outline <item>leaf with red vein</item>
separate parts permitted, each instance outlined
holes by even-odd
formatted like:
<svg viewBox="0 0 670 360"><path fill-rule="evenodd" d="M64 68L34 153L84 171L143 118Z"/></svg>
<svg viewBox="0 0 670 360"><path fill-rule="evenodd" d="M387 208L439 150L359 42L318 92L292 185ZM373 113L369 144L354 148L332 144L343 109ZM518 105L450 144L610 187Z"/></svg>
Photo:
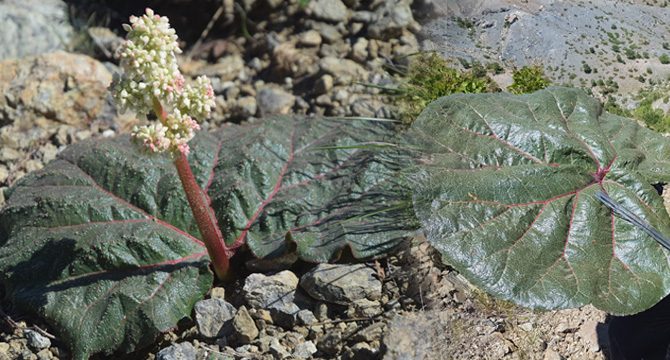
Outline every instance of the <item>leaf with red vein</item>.
<svg viewBox="0 0 670 360"><path fill-rule="evenodd" d="M389 124L370 121L335 119L317 121L284 117L266 122L254 128L230 127L223 132L222 152L225 156L215 169L209 193L227 243L235 248L245 242L257 257L278 256L293 248L292 243L297 244L298 255L304 260L315 262L329 261L338 257L343 248L348 247L356 258L378 257L393 248L416 224L411 206L409 191L403 180L396 174L410 163L410 153L400 148L357 146L365 143L394 141L395 134Z"/></svg>
<svg viewBox="0 0 670 360"><path fill-rule="evenodd" d="M670 220L660 197L651 184L670 181L670 140L641 127L634 121L603 113L599 104L578 89L550 88L530 95L517 96L506 94L457 95L441 99L428 106L410 129L409 136L416 147L422 150L422 163L411 176L416 185L414 198L415 210L424 227L429 241L443 254L445 262L455 267L474 283L493 294L525 306L550 309L583 306L590 303L611 313L630 314L649 308L670 292L670 266L669 253L637 226L617 218L595 196L600 191L605 191L637 216L666 234L670 234Z"/></svg>
<svg viewBox="0 0 670 360"><path fill-rule="evenodd" d="M142 155L126 136L114 139L86 142L69 147L53 162L40 171L29 175L8 191L8 204L0 213L0 272L8 298L21 308L44 318L70 347L75 358L82 359L97 353L129 352L152 343L158 334L176 326L180 319L190 316L193 304L205 295L213 281L208 258L170 157ZM397 245L404 235L416 227L409 192L396 173L407 163L408 155L399 149L326 149L322 147L394 140L395 132L386 125L363 121L277 118L253 125L227 127L216 134L201 134L192 140L189 161L197 181L207 192L229 244L246 242L258 256L276 255L297 241L299 254L306 260L327 260L335 258L343 248L350 247L356 256L367 257L380 255Z"/></svg>

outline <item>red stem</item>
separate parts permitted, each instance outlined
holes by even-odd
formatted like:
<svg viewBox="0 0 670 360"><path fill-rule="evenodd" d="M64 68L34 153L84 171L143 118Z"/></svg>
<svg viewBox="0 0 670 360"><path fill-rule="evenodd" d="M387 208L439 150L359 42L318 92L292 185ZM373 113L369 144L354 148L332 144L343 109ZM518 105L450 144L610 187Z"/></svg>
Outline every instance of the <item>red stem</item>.
<svg viewBox="0 0 670 360"><path fill-rule="evenodd" d="M189 204L213 265L214 270L218 278L223 280L228 278L229 263L229 259L235 253L230 249L228 249L226 245L213 210L210 206L210 202L209 198L203 190L199 186L193 174L186 155L182 152L177 154L174 162ZM158 100L154 98L153 100L154 110L160 121L164 124L168 115Z"/></svg>
<svg viewBox="0 0 670 360"><path fill-rule="evenodd" d="M191 170L187 157L184 153L179 153L175 160L175 165L184 189L188 201L201 234L202 239L205 244L212 262L217 278L224 279L228 276L229 262L229 258L233 255L228 250L225 244L223 236L219 228L214 212L209 205L209 199L199 186Z"/></svg>

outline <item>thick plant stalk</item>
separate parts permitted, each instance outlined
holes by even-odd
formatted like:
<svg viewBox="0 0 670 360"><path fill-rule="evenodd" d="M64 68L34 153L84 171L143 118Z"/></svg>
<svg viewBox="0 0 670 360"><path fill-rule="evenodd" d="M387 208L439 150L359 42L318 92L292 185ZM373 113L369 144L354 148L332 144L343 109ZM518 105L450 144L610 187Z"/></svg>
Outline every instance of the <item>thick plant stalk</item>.
<svg viewBox="0 0 670 360"><path fill-rule="evenodd" d="M223 280L228 278L229 262L232 252L226 247L225 242L213 210L210 206L210 202L208 197L199 186L193 174L186 154L182 152L177 154L174 162L189 204L195 219L213 265L214 270L218 278ZM167 115L163 107L156 98L153 102L155 112L161 122L165 123Z"/></svg>
<svg viewBox="0 0 670 360"><path fill-rule="evenodd" d="M228 277L229 259L229 253L218 225L214 212L209 205L209 199L199 186L192 172L185 153L179 153L175 160L175 165L191 208L195 219L210 257L216 274L219 279L224 279Z"/></svg>

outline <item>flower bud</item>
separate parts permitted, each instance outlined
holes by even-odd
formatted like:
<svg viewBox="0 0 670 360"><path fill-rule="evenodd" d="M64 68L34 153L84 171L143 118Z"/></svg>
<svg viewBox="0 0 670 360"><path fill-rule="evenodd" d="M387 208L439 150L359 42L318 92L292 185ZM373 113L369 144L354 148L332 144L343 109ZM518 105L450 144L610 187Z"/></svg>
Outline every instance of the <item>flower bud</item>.
<svg viewBox="0 0 670 360"><path fill-rule="evenodd" d="M210 80L203 76L197 78L194 84L186 84L184 77L179 70L175 54L181 53L174 29L170 28L168 19L155 14L151 9L147 8L144 16L130 16L130 24L124 24L123 28L128 32L126 40L119 49L118 55L124 75L113 82L113 94L116 101L123 110L129 109L135 111L141 117L153 112L157 103L167 115L160 123L136 128L132 133L133 137L153 152L188 152L188 142L200 127L195 119L202 120L210 115L211 110L214 106L214 95Z"/></svg>

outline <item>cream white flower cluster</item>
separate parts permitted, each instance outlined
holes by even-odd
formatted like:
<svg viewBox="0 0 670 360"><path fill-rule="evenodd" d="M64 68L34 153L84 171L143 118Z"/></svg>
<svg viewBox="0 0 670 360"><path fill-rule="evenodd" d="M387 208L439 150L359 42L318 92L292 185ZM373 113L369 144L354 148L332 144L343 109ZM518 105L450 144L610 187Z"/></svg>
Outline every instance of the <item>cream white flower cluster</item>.
<svg viewBox="0 0 670 360"><path fill-rule="evenodd" d="M175 30L170 27L168 19L155 14L151 9L146 9L146 13L140 17L131 16L129 24L124 24L124 29L128 32L127 39L120 48L118 53L124 75L114 81L113 88L114 98L121 108L133 110L139 115L146 115L152 112L164 112L164 114L156 113L161 122L135 128L132 133L133 137L140 141L150 150L154 152L168 151L189 153L188 141L194 136L194 132L200 128L196 119L201 120L209 116L214 104L214 94L209 78L202 76L197 78L194 84L186 84L185 79L179 70L175 54L181 53L177 41Z"/></svg>

